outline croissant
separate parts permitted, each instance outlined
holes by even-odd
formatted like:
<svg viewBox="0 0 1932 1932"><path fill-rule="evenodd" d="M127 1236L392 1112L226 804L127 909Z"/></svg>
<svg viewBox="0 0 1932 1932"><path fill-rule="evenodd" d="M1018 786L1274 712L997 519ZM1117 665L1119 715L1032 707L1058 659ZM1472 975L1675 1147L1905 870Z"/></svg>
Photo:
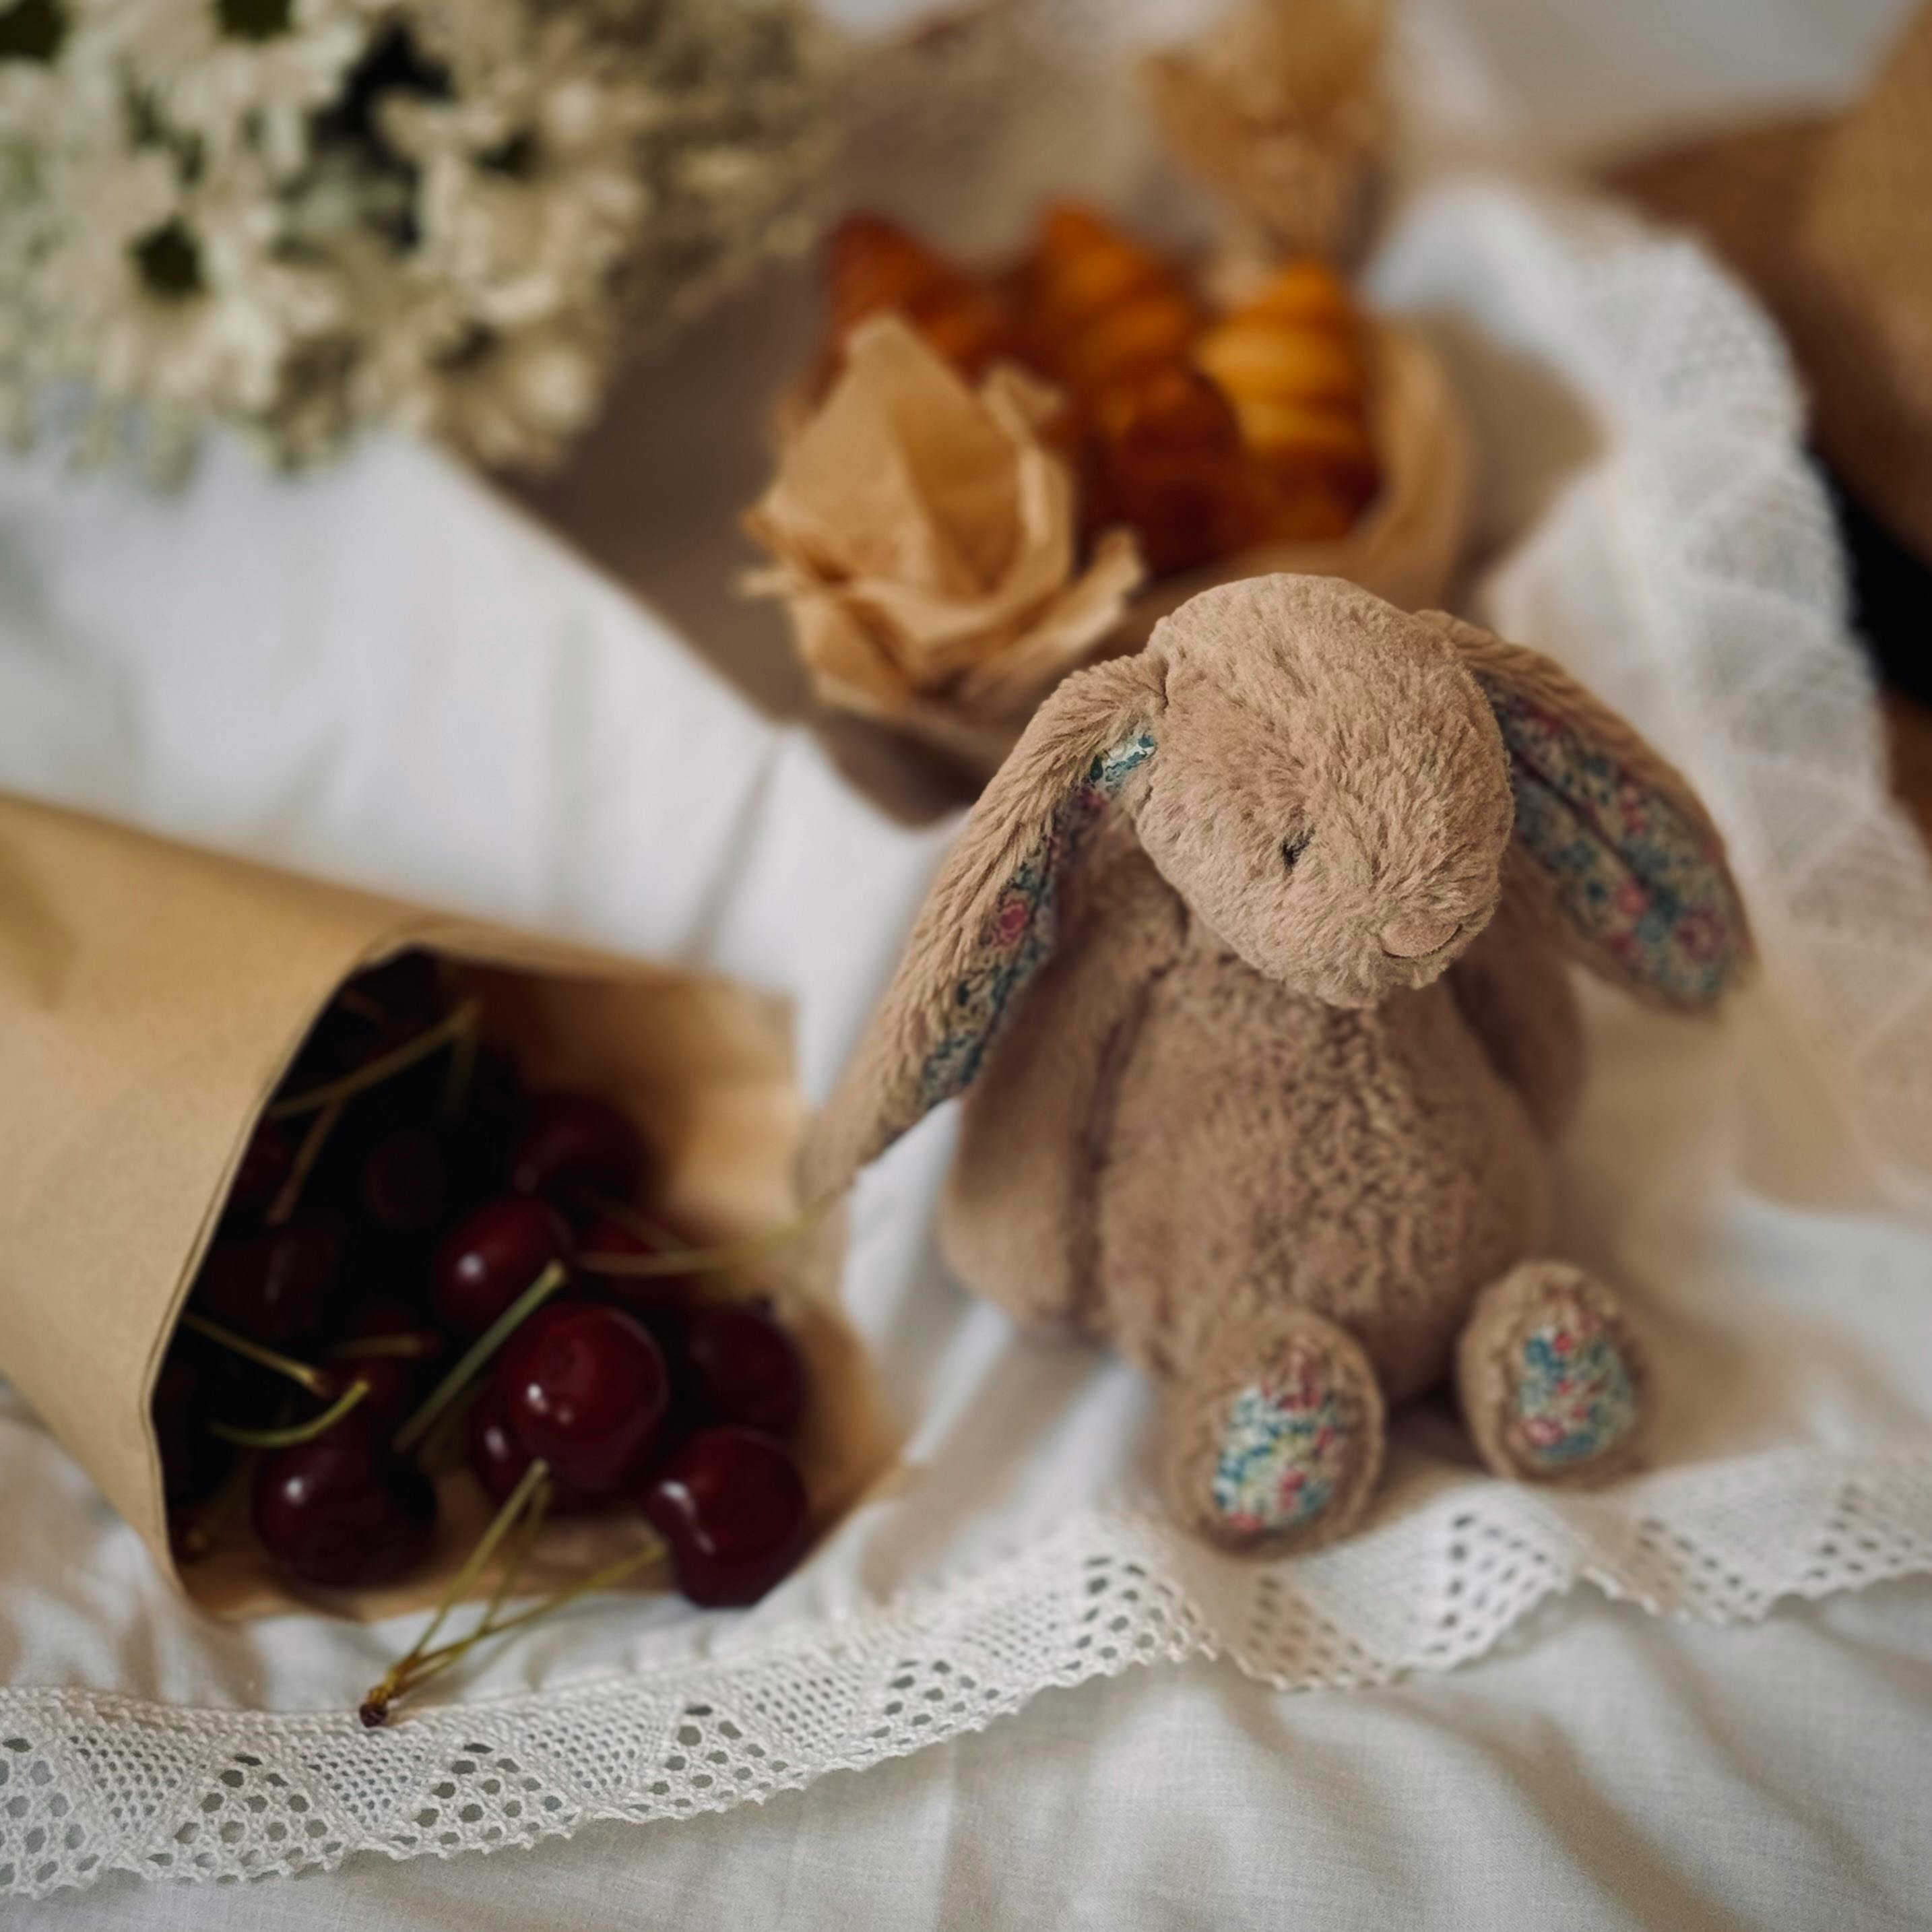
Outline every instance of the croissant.
<svg viewBox="0 0 1932 1932"><path fill-rule="evenodd" d="M1327 266L1310 259L1291 263L1278 272L1253 298L1205 334L1193 350L1193 361L1223 390L1239 420L1244 442L1276 479L1282 492L1282 516L1274 534L1302 538L1344 533L1378 486L1378 471L1366 414L1368 376L1357 312L1345 283Z"/></svg>
<svg viewBox="0 0 1932 1932"><path fill-rule="evenodd" d="M940 355L966 375L976 377L994 358L1016 352L1012 320L999 297L901 227L882 218L862 214L850 216L834 230L826 244L826 273L834 338L842 342L859 323L880 312L897 312Z"/></svg>
<svg viewBox="0 0 1932 1932"><path fill-rule="evenodd" d="M1124 522L1134 530L1150 572L1162 576L1233 553L1263 540L1276 527L1277 491L1269 475L1244 444L1240 424L1228 401L1213 382L1185 363L1168 360L1118 379L1096 404L1089 442L1093 457L1084 494L1090 525Z"/></svg>
<svg viewBox="0 0 1932 1932"><path fill-rule="evenodd" d="M1034 250L1018 275L1022 328L1030 361L1089 407L1114 384L1129 380L1151 368L1183 360L1202 326L1198 308L1184 281L1172 267L1090 210L1074 203L1050 208L1041 221Z"/></svg>

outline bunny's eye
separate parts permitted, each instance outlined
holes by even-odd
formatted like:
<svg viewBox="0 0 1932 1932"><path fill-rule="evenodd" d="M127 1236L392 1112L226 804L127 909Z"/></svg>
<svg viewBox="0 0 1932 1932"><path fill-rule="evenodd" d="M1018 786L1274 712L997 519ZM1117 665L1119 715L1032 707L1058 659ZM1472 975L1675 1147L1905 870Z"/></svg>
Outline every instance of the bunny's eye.
<svg viewBox="0 0 1932 1932"><path fill-rule="evenodd" d="M1292 872L1309 844L1311 834L1304 832L1291 837L1282 842L1280 850L1285 867Z"/></svg>

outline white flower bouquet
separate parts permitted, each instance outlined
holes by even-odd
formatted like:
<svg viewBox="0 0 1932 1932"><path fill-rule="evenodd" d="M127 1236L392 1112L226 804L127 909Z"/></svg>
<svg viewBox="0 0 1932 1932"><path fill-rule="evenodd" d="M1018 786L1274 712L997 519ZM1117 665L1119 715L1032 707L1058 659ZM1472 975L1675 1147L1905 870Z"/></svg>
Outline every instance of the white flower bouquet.
<svg viewBox="0 0 1932 1932"><path fill-rule="evenodd" d="M283 464L327 454L358 424L392 424L434 436L488 465L541 464L590 419L620 346L685 321L769 252L801 235L832 42L796 0L14 0L0 5L0 425L18 442L56 435L92 458L131 452L158 469L179 462L206 422L230 424Z"/></svg>

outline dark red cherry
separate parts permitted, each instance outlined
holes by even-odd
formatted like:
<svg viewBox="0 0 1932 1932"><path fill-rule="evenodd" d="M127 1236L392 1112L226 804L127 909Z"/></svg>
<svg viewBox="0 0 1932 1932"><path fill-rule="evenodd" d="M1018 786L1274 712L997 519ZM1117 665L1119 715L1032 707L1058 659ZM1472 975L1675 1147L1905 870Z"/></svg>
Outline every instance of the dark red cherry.
<svg viewBox="0 0 1932 1932"><path fill-rule="evenodd" d="M425 1234L443 1219L450 1192L450 1178L440 1140L434 1130L419 1125L394 1128L378 1138L363 1159L358 1182L358 1198L362 1210L376 1228L386 1232L404 1235Z"/></svg>
<svg viewBox="0 0 1932 1932"><path fill-rule="evenodd" d="M637 1192L644 1168L644 1150L638 1132L626 1115L602 1101L577 1093L554 1092L532 1098L508 1153L510 1186L518 1192L541 1195L566 1204L598 1196L628 1201Z"/></svg>
<svg viewBox="0 0 1932 1932"><path fill-rule="evenodd" d="M340 1273L344 1250L344 1232L339 1220L323 1210L299 1215L281 1227L218 1238L203 1261L193 1297L195 1306L212 1318L272 1348L286 1348L313 1334L323 1320Z"/></svg>
<svg viewBox="0 0 1932 1932"><path fill-rule="evenodd" d="M683 1300L694 1287L694 1277L682 1274L634 1275L600 1270L594 1264L600 1256L623 1258L644 1256L658 1256L671 1251L668 1244L648 1241L633 1228L600 1214L586 1220L576 1241L576 1251L583 1262L579 1282L584 1292L627 1307L653 1324L658 1312Z"/></svg>
<svg viewBox="0 0 1932 1932"><path fill-rule="evenodd" d="M690 1438L655 1475L639 1497L642 1511L670 1546L681 1592L692 1602L706 1606L743 1606L760 1598L793 1567L804 1550L808 1533L807 1497L799 1468L782 1444L749 1429L727 1426L703 1430Z"/></svg>
<svg viewBox="0 0 1932 1932"><path fill-rule="evenodd" d="M322 1435L308 1442L268 1453L257 1468L253 1497L253 1522L261 1546L278 1565L301 1580L329 1588L365 1587L391 1581L414 1566L427 1550L436 1521L435 1492L421 1472L390 1452L386 1431L366 1412L358 1409Z"/></svg>
<svg viewBox="0 0 1932 1932"><path fill-rule="evenodd" d="M495 1383L488 1384L470 1413L469 1456L470 1467L491 1501L500 1504L508 1498L534 1460L512 1426L508 1406ZM587 1496L554 1479L550 1514L581 1514L610 1508L612 1498Z"/></svg>
<svg viewBox="0 0 1932 1932"><path fill-rule="evenodd" d="M596 1214L585 1220L576 1243L580 1252L587 1257L604 1255L622 1257L652 1255L661 1252L630 1226L606 1214Z"/></svg>
<svg viewBox="0 0 1932 1932"><path fill-rule="evenodd" d="M164 1358L158 1376L152 1405L152 1421L160 1452L166 1501L171 1508L201 1501L219 1484L233 1460L231 1446L208 1432L206 1378L200 1357L177 1347Z"/></svg>
<svg viewBox="0 0 1932 1932"><path fill-rule="evenodd" d="M280 1123L265 1119L257 1123L240 1160L226 1203L226 1213L239 1220L259 1221L274 1202L292 1170L296 1153L295 1139Z"/></svg>
<svg viewBox="0 0 1932 1932"><path fill-rule="evenodd" d="M788 1436L798 1424L806 1398L806 1377L802 1358L792 1336L771 1315L751 1304L716 1305L693 1312L682 1339L680 1389L697 1412L711 1420L742 1425L778 1438Z"/></svg>
<svg viewBox="0 0 1932 1932"><path fill-rule="evenodd" d="M343 1340L320 1366L328 1386L319 1406L328 1406L358 1379L368 1385L364 1401L371 1413L392 1430L409 1417L424 1390L425 1370L446 1352L442 1337L425 1328L423 1318L410 1304L392 1296L367 1296L352 1309L343 1323ZM412 1345L406 1354L380 1349L365 1354L355 1349L358 1340L406 1338ZM312 1399L306 1406L312 1412L319 1405Z"/></svg>
<svg viewBox="0 0 1932 1932"><path fill-rule="evenodd" d="M318 1413L332 1406L358 1382L366 1387L361 1407L392 1432L414 1412L421 1382L418 1364L406 1358L380 1354L363 1357L338 1357L318 1366L321 1391L305 1400L304 1406L309 1413Z"/></svg>
<svg viewBox="0 0 1932 1932"><path fill-rule="evenodd" d="M366 1294L352 1304L343 1319L340 1332L345 1341L410 1334L428 1343L432 1336L416 1306L406 1299L389 1293ZM427 1354L440 1352L440 1338L435 1338L436 1346L426 1348Z"/></svg>
<svg viewBox="0 0 1932 1932"><path fill-rule="evenodd" d="M567 1225L547 1202L524 1196L501 1196L474 1210L452 1229L436 1251L431 1270L431 1297L438 1318L450 1331L472 1340L485 1331L553 1262L568 1261L571 1246Z"/></svg>
<svg viewBox="0 0 1932 1932"><path fill-rule="evenodd" d="M592 1494L609 1494L633 1481L655 1444L669 1401L669 1382L662 1354L646 1329L623 1312L597 1303L553 1303L538 1310L508 1341L498 1360L495 1381L517 1436L532 1455L544 1459L562 1483Z"/></svg>

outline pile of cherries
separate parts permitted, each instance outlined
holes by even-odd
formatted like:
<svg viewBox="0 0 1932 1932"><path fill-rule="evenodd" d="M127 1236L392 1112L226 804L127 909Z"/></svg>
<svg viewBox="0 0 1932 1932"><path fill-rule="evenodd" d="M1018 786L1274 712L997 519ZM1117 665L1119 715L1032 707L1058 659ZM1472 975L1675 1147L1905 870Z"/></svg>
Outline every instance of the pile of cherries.
<svg viewBox="0 0 1932 1932"><path fill-rule="evenodd" d="M417 950L356 976L320 1017L253 1136L157 1385L153 1412L178 1546L188 1556L244 1501L260 1547L286 1574L311 1585L357 1588L401 1578L424 1558L436 1523L435 1474L463 1460L503 1510L540 1496L539 1515L640 1510L668 1549L680 1591L700 1605L745 1604L764 1594L798 1559L807 1538L806 1490L790 1450L808 1393L799 1348L764 1300L704 1297L676 1236L637 1208L649 1180L646 1150L633 1124L605 1102L577 1092L526 1092L512 1056L476 1037L474 1012L437 958Z"/></svg>

